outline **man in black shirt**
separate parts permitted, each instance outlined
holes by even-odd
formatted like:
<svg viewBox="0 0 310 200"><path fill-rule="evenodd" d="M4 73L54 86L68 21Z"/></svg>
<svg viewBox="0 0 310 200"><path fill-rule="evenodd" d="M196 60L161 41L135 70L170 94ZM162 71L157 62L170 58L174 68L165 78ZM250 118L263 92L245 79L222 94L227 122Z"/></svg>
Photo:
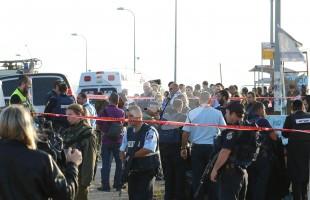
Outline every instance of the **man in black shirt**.
<svg viewBox="0 0 310 200"><path fill-rule="evenodd" d="M293 194L294 199L303 200L307 200L307 187L309 180L309 169L310 147L310 134L306 133L298 132L282 132L282 135L288 139L288 152L287 159L289 175L292 182L292 186ZM304 112L304 108L303 104L301 100L295 100L292 105L293 114L289 115L285 120L283 128L285 129L310 130L310 114Z"/></svg>

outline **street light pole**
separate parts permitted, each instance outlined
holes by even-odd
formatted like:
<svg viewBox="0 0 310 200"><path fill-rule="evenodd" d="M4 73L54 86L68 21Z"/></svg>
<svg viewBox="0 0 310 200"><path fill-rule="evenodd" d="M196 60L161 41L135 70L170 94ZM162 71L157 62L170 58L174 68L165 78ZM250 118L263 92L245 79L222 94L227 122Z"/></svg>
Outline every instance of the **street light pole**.
<svg viewBox="0 0 310 200"><path fill-rule="evenodd" d="M73 36L79 36L84 40L85 44L85 54L86 58L85 56L85 61L86 73L88 70L88 46L86 37L83 35L75 33L70 34Z"/></svg>
<svg viewBox="0 0 310 200"><path fill-rule="evenodd" d="M117 8L117 10L124 10L130 12L133 17L133 54L134 54L133 56L134 60L133 58L134 64L133 62L134 68L134 73L136 73L136 33L135 35L136 29L136 24L135 15L133 11L132 10L121 7Z"/></svg>
<svg viewBox="0 0 310 200"><path fill-rule="evenodd" d="M177 80L177 0L175 0L175 38L174 53L174 82L178 81Z"/></svg>
<svg viewBox="0 0 310 200"><path fill-rule="evenodd" d="M282 100L283 94L282 87L283 87L281 79L281 62L279 44L279 37L278 32L279 34L279 28L281 25L281 0L275 0L275 51L274 70L274 90L275 104L274 109L282 114L283 113Z"/></svg>

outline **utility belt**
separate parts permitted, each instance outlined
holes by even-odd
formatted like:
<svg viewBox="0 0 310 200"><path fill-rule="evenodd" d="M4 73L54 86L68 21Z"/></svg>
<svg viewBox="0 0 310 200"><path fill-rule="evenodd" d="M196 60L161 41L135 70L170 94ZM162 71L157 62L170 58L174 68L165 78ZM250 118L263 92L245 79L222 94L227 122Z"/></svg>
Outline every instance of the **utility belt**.
<svg viewBox="0 0 310 200"><path fill-rule="evenodd" d="M235 169L242 170L243 172L244 168L241 166L239 166L234 163L230 162L227 162L222 168L222 170L228 170Z"/></svg>
<svg viewBox="0 0 310 200"><path fill-rule="evenodd" d="M245 169L253 162L245 161L236 160L236 158L231 156L228 159L228 161L226 165L228 165L229 168L233 168L234 165L234 169L235 168Z"/></svg>
<svg viewBox="0 0 310 200"><path fill-rule="evenodd" d="M223 166L224 171L226 168L226 170L230 169L234 169L238 167L234 166L236 165L230 162L226 164Z"/></svg>
<svg viewBox="0 0 310 200"><path fill-rule="evenodd" d="M142 172L146 171L157 170L160 166L160 158L158 152L156 152L154 153L149 155L142 158L135 158L132 160L132 164L130 170L130 171L135 172Z"/></svg>

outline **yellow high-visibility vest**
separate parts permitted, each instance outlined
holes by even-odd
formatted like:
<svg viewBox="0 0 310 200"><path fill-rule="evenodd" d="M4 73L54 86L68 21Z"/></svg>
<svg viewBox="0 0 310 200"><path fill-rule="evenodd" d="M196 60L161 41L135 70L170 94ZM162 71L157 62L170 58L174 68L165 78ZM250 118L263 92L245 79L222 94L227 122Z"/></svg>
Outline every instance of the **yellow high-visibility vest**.
<svg viewBox="0 0 310 200"><path fill-rule="evenodd" d="M17 95L21 100L22 103L21 103L25 108L29 109L30 112L33 112L34 110L31 103L27 97L23 95L19 89L20 88L16 88L15 90L10 97L11 99L13 95ZM11 105L11 102L8 103Z"/></svg>

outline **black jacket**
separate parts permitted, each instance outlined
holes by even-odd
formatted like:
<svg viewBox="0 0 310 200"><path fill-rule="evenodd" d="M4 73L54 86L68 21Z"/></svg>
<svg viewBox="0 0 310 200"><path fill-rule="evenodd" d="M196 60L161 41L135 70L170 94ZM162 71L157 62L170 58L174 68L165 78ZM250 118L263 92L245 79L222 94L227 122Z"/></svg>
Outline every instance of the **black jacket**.
<svg viewBox="0 0 310 200"><path fill-rule="evenodd" d="M30 150L23 144L15 140L0 139L0 200L46 200L51 196L54 200L59 199L64 200L69 199L73 199L77 190L78 182L77 178L78 174L78 170L76 165L69 162L66 171L66 178L62 173L51 157L47 154L38 150Z"/></svg>
<svg viewBox="0 0 310 200"><path fill-rule="evenodd" d="M310 114L302 111L296 111L295 113L287 116L284 123L283 128L286 129L308 130L310 130ZM309 143L310 141L310 136L308 133L296 132L282 132L282 135L287 138L289 139L289 144L293 142L305 142Z"/></svg>

